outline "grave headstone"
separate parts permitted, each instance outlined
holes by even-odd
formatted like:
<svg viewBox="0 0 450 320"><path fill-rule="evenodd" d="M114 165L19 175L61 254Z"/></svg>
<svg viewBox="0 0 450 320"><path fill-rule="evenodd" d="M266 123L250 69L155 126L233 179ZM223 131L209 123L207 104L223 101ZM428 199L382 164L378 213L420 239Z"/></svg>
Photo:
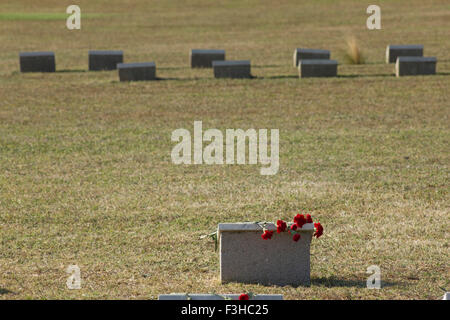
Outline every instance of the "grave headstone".
<svg viewBox="0 0 450 320"><path fill-rule="evenodd" d="M190 57L191 67L194 68L211 68L212 66L212 62L215 61L221 61L225 60L225 50L214 50L196 49L192 49L190 53Z"/></svg>
<svg viewBox="0 0 450 320"><path fill-rule="evenodd" d="M266 229L276 231L271 240L262 240L262 228L256 223L221 223L218 227L218 235L220 250L220 278L222 282L258 283L264 285L277 285L281 286L290 285L294 286L305 285L310 285L310 245L314 229L314 223L305 224L301 230L301 238L297 242L293 241L293 236L286 232L277 234L275 225L271 224L267 225Z"/></svg>
<svg viewBox="0 0 450 320"><path fill-rule="evenodd" d="M299 65L299 75L301 78L312 77L337 77L337 70L338 64L336 60L327 60L315 59L313 60L300 60Z"/></svg>
<svg viewBox="0 0 450 320"><path fill-rule="evenodd" d="M301 60L310 59L326 59L326 60L330 59L330 52L329 50L317 49L310 49L298 48L294 50L293 61L294 65L296 68L299 64L300 59Z"/></svg>
<svg viewBox="0 0 450 320"><path fill-rule="evenodd" d="M91 50L89 53L89 69L90 71L113 70L117 69L117 63L123 63L123 51Z"/></svg>
<svg viewBox="0 0 450 320"><path fill-rule="evenodd" d="M251 66L249 60L236 60L234 61L213 61L212 65L213 65L214 74L215 78L251 78Z"/></svg>
<svg viewBox="0 0 450 320"><path fill-rule="evenodd" d="M388 45L386 49L386 63L395 63L398 57L403 56L423 56L423 52L424 46L422 45Z"/></svg>
<svg viewBox="0 0 450 320"><path fill-rule="evenodd" d="M120 81L139 81L156 80L156 66L154 62L147 62L145 63L119 63L117 66Z"/></svg>
<svg viewBox="0 0 450 320"><path fill-rule="evenodd" d="M434 57L398 57L396 63L395 68L396 76L398 77L402 76L419 75L431 75L436 73L436 69L437 59Z"/></svg>
<svg viewBox="0 0 450 320"><path fill-rule="evenodd" d="M20 72L55 72L55 56L54 52L19 52L20 68Z"/></svg>

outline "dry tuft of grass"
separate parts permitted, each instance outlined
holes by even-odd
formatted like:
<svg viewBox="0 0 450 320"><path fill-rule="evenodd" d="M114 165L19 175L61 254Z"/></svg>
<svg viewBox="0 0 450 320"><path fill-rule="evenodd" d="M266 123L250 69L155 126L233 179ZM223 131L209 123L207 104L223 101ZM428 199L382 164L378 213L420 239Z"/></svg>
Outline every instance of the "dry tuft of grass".
<svg viewBox="0 0 450 320"><path fill-rule="evenodd" d="M346 61L350 64L364 64L365 62L365 58L357 40L355 37L350 37L346 39L346 50L345 57Z"/></svg>

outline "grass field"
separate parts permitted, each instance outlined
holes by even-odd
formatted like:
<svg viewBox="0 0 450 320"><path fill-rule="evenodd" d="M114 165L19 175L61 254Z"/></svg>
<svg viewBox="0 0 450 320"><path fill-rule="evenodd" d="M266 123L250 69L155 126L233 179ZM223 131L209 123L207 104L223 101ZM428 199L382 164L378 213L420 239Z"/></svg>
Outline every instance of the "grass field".
<svg viewBox="0 0 450 320"><path fill-rule="evenodd" d="M443 295L442 287L450 290L449 248L450 30L450 2L416 0L378 1L382 11L382 30L369 31L366 27L368 1L233 0L217 1L78 0L82 14L82 30L68 31L65 22L65 9L73 1L41 0L19 0L0 3L0 261L0 299L155 299L158 294L174 292L282 293L286 299L437 299ZM199 237L215 230L219 222L289 219L300 211L310 213L325 227L325 235L311 244L311 287L275 287L219 283L219 261L212 242ZM203 121L203 128L280 129L280 170L275 176L260 176L259 165L178 166L171 163L171 132L179 127L192 131L194 119ZM87 51L95 49L125 50L125 62L156 61L159 81L140 83L119 83L117 72L87 72ZM192 70L187 62L191 48L215 48L227 50L227 59L251 59L253 80L215 80L211 70ZM394 66L383 63L387 44L424 44L426 56L438 57L437 76L394 78ZM292 54L296 47L327 48L340 63L338 78L298 80L296 69L292 67ZM52 74L20 74L18 63L18 52L52 50L56 53L57 72ZM345 39L351 35L357 38L367 61L362 65L345 64ZM65 268L74 263L81 268L82 290L67 290ZM382 290L366 290L367 266L380 265L383 285Z"/></svg>

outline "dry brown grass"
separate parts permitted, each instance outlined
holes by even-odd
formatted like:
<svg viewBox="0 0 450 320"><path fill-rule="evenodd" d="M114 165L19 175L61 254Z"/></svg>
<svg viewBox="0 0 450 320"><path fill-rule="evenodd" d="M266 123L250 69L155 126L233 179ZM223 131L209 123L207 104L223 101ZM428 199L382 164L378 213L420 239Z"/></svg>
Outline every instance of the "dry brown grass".
<svg viewBox="0 0 450 320"><path fill-rule="evenodd" d="M161 292L283 293L286 299L435 299L442 295L441 287L449 287L449 177L450 7L447 1L399 1L382 3L382 31L365 30L365 5L358 1L229 1L213 4L203 0L192 1L96 1L79 1L83 12L108 16L83 20L81 32L66 30L64 20L0 20L0 223L0 299L32 299L155 298ZM312 244L312 287L300 288L218 283L219 266L213 243L198 237L215 229L219 222L274 220L293 216L299 210L310 212L324 224L326 234ZM204 128L280 128L280 173L271 177L259 176L259 166L174 166L170 159L172 130L183 127L192 130L193 120L202 120ZM344 61L341 38L350 33L365 44L367 65L340 64L338 79L299 79L290 59L294 47L330 48L333 60ZM124 49L126 61L155 61L160 82L120 83L116 72L86 73L88 49ZM392 65L384 64L384 49L388 43L424 43L426 55L438 57L438 76L394 78ZM228 59L252 59L254 80L214 80L211 70L191 70L188 66L189 48L226 48ZM53 74L18 74L18 54L19 50L56 50L57 72ZM1 2L0 12L58 13L65 10L59 0ZM374 291L364 288L367 267L374 264L381 266L383 289ZM65 269L72 263L81 266L82 290L67 290Z"/></svg>
<svg viewBox="0 0 450 320"><path fill-rule="evenodd" d="M345 57L346 61L350 64L364 64L365 62L365 58L363 54L359 44L355 37L350 37L346 39L346 52Z"/></svg>

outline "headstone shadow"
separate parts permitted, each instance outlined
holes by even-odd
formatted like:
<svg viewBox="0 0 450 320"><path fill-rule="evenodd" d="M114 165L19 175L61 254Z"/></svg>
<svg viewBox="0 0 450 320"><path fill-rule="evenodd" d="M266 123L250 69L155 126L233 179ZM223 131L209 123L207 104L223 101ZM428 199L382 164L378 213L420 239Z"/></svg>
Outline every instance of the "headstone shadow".
<svg viewBox="0 0 450 320"><path fill-rule="evenodd" d="M0 295L10 294L14 294L15 293L5 288L1 288L0 286Z"/></svg>
<svg viewBox="0 0 450 320"><path fill-rule="evenodd" d="M367 284L366 285L366 280L348 279L341 279L333 276L331 277L327 277L311 278L311 285L318 286L323 286L328 288L339 287L351 287L366 288ZM381 280L381 288L386 287L397 286L401 283L395 282L385 281Z"/></svg>

